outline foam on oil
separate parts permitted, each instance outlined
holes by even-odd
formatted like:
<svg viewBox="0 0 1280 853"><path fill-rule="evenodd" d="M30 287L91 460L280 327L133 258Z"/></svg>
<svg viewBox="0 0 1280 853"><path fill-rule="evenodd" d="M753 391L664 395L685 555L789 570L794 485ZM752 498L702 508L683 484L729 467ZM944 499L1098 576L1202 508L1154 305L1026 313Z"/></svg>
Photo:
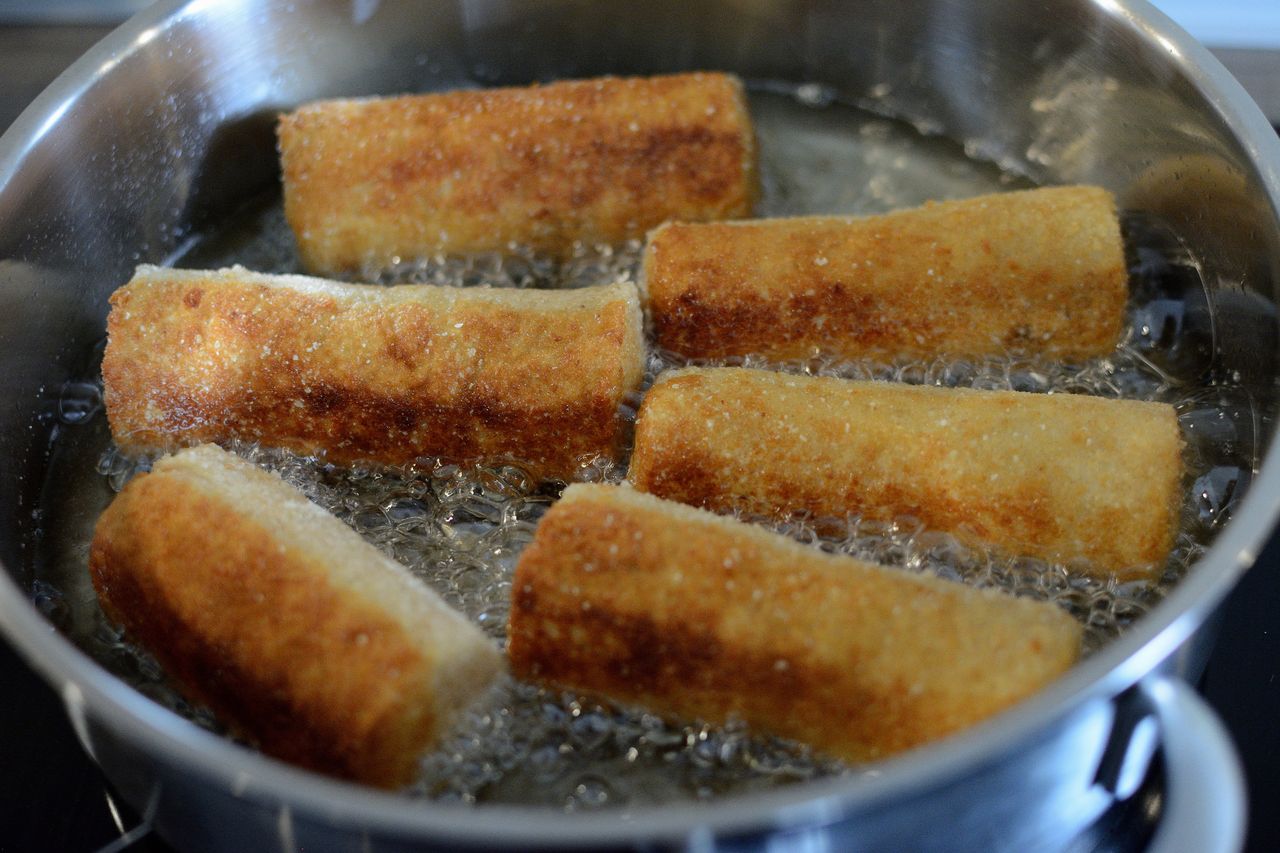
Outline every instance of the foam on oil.
<svg viewBox="0 0 1280 853"><path fill-rule="evenodd" d="M770 367L828 375L943 385L1161 400L1177 406L1189 450L1181 533L1164 573L1152 582L1098 581L1069 566L996 556L905 517L889 523L857 519L796 519L774 527L821 549L1053 602L1086 625L1086 653L1097 649L1150 609L1192 564L1244 491L1255 462L1255 429L1250 401L1240 388L1205 381L1212 346L1198 270L1173 235L1153 221L1131 214L1125 222L1133 291L1126 340L1112 357L1073 366L1010 358L885 364L814 359ZM753 734L737 723L713 726L592 703L580 697L504 678L424 761L413 793L434 799L533 803L571 811L717 796L834 774L868 772L816 756L800 745ZM238 444L230 449L280 475L414 573L498 641L503 642L515 562L560 487L533 481L516 465L498 465L467 470L437 459L395 469L346 469L258 445ZM965 156L962 148L894 121L839 105L815 87L769 87L752 95L764 184L760 215L820 213L873 214L922 202L1027 186L1020 178ZM62 428L45 497L46 534L33 599L44 613L102 664L157 701L208 729L221 730L209 711L185 703L150 656L132 646L101 616L85 562L94 521L114 493L150 461L126 458L113 449L103 413L100 381L69 382L58 407ZM388 267L362 270L360 279L388 284L408 281L459 286L573 287L637 279L640 246L584 247L559 265L516 247L500 255L397 259ZM301 272L277 198L262 200L191 248L179 265L214 268L237 263L268 273ZM626 463L585 462L577 479L620 481ZM661 371L687 363L662 351L649 353L645 386ZM722 363L765 365L751 357Z"/></svg>

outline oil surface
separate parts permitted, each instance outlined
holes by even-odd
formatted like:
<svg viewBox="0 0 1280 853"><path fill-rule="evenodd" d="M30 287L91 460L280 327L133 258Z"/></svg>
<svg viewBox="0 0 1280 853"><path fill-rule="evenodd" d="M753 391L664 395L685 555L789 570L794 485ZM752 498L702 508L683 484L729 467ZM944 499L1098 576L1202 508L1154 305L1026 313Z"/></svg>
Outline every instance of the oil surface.
<svg viewBox="0 0 1280 853"><path fill-rule="evenodd" d="M1182 532L1164 573L1154 581L1124 583L1090 578L1071 566L995 556L906 518L891 522L797 519L774 527L818 548L1054 602L1086 625L1086 654L1102 646L1151 608L1191 565L1244 491L1256 461L1253 409L1241 388L1208 382L1211 335L1198 268L1166 228L1137 214L1125 217L1132 292L1126 340L1113 356L1075 366L1006 358L881 364L820 359L770 367L818 374L944 385L1160 400L1176 405L1187 443ZM751 734L742 725L712 726L598 704L505 678L424 761L413 793L435 799L534 803L570 811L714 796L799 781L822 775L873 772L823 759L796 744ZM242 443L231 449L281 476L400 562L498 641L503 642L514 564L560 486L536 483L514 465L466 470L437 459L397 469L342 469L313 458ZM903 124L832 102L820 88L771 86L751 94L765 184L759 215L822 213L873 214L922 202L1025 187L1023 180L965 156L961 147ZM185 702L148 655L129 644L102 618L85 567L93 524L113 494L150 461L126 458L113 449L102 408L100 378L89 377L65 386L59 409L60 433L42 508L45 524L33 596L44 613L103 665L152 698L204 727L219 730L211 714ZM515 248L506 256L408 259L361 275L367 281L527 287L572 287L636 279L640 246L585 247L560 265ZM176 266L215 268L236 263L265 272L301 271L277 197L251 204L233 222L195 243ZM583 466L577 479L620 481L626 465L601 461ZM645 385L660 371L687 363L666 353L650 352ZM758 358L720 362L764 366Z"/></svg>

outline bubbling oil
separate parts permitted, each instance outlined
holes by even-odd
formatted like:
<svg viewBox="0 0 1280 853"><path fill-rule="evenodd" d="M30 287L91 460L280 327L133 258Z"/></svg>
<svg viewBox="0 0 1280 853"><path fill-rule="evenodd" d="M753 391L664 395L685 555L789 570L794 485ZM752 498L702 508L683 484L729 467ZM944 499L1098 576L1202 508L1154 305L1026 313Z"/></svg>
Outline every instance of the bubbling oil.
<svg viewBox="0 0 1280 853"><path fill-rule="evenodd" d="M1085 625L1085 654L1096 651L1152 608L1191 566L1247 488L1257 446L1252 402L1240 387L1208 381L1211 347L1198 268L1167 228L1138 214L1125 218L1132 293L1126 339L1112 356L1076 365L1006 357L883 364L821 357L775 365L753 356L715 362L862 379L1163 401L1176 405L1187 444L1181 531L1165 570L1151 581L1090 578L1076 566L998 555L908 519L750 519L823 550L1055 603ZM520 802L573 811L708 798L838 774L875 773L818 756L799 744L752 733L736 720L723 725L665 719L637 709L597 704L574 694L503 678L423 760L412 793L426 798L470 802ZM537 482L515 463L466 468L437 459L394 468L346 468L254 444L238 443L228 448L289 482L409 570L488 633L495 643L504 642L514 565L562 485ZM768 86L751 94L765 185L760 215L820 213L873 214L922 202L1027 186L1021 178L965 156L963 148L894 121L814 96L811 87ZM112 446L103 415L100 379L68 383L58 404L61 430L45 495L46 539L32 596L41 611L107 668L153 699L207 729L222 731L212 713L185 702L150 656L132 645L102 617L88 579L85 558L94 520L108 501L151 460L126 457ZM370 282L558 288L637 280L641 246L634 242L619 248L580 246L567 261L554 262L514 245L502 254L406 259L361 271L356 278ZM196 243L175 265L213 268L239 263L262 272L298 273L297 256L277 197L247 206L234 221ZM626 474L623 460L585 459L575 480L620 482ZM644 388L662 371L692 363L668 353L648 353ZM636 398L621 413L634 420Z"/></svg>

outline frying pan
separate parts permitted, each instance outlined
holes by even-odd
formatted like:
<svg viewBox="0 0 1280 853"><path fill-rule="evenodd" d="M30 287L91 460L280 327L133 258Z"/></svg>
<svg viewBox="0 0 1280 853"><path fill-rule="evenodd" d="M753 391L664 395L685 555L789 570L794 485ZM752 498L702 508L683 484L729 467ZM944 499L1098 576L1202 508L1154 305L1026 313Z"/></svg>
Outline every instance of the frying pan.
<svg viewBox="0 0 1280 853"><path fill-rule="evenodd" d="M266 2L159 2L114 33L59 78L0 139L0 563L0 629L60 693L79 738L117 788L171 842L188 849L356 850L542 848L690 849L1057 849L1111 804L1132 794L1159 744L1169 779L1156 849L1226 850L1238 847L1243 827L1242 782L1231 744L1183 678L1197 676L1211 643L1214 608L1251 563L1273 527L1280 498L1280 460L1269 450L1274 429L1277 340L1275 301L1280 269L1280 145L1259 111L1210 54L1142 0L864 0L714 0L705 3L545 2ZM113 678L51 626L30 601L48 521L41 515L50 449L59 438L58 388L83 375L104 327L107 297L140 262L164 262L190 238L278 180L271 130L275 112L311 99L614 73L652 73L693 68L726 69L749 79L818 83L841 99L906 119L1036 181L1098 183L1171 224L1198 260L1205 293L1186 319L1202 324L1211 354L1210 372L1246 389L1255 418L1259 460L1250 487L1202 558L1162 602L1126 633L1036 697L964 733L880 764L875 775L832 779L716 801L580 815L504 806L477 809L414 801L307 774L202 731Z"/></svg>

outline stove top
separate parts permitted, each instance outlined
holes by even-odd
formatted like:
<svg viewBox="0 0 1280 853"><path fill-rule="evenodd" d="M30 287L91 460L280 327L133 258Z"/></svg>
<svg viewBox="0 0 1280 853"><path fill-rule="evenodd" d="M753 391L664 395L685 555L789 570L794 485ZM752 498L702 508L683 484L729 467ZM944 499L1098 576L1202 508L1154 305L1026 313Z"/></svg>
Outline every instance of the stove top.
<svg viewBox="0 0 1280 853"><path fill-rule="evenodd" d="M0 756L0 851L172 850L149 831L146 821L114 798L97 768L81 749L55 694L0 640ZM1241 753L1251 800L1247 851L1280 850L1280 815L1273 809L1280 788L1280 644L1280 535L1263 551L1256 565L1224 605L1221 635L1199 688L1226 723ZM6 126L62 69L110 30L106 27L0 27L0 129ZM1071 853L1142 850L1152 833L1147 806L1158 800L1163 781L1157 764L1139 796L1105 816L1090 832L1070 844ZM1221 53L1263 105L1274 124L1280 122L1280 51L1222 51Z"/></svg>

